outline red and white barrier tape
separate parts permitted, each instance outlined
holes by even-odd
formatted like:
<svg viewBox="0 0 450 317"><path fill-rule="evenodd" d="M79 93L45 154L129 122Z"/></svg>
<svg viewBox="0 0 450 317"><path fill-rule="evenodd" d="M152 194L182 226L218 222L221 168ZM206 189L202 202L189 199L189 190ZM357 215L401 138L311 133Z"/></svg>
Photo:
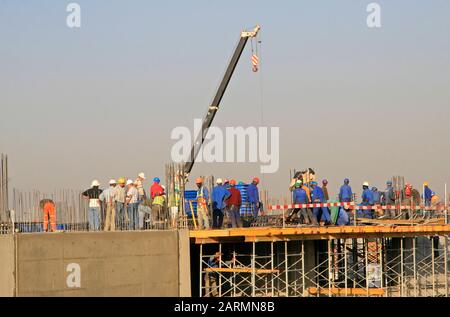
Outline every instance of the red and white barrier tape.
<svg viewBox="0 0 450 317"><path fill-rule="evenodd" d="M409 209L420 210L424 209L427 210L447 210L446 206L436 206L432 207L404 205L386 205L362 206L358 205L353 202L343 202L339 203L321 203L299 204L277 205L270 205L268 210L278 210L298 208L309 208L332 207L342 206L348 209L372 210L371 209L377 210L396 209L394 210L404 209L411 210Z"/></svg>

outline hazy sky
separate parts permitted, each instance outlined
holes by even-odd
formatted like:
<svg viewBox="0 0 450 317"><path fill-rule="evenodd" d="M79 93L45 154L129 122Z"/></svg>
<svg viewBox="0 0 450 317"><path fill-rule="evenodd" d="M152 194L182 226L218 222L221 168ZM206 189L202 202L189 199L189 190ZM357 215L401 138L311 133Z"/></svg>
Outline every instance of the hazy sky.
<svg viewBox="0 0 450 317"><path fill-rule="evenodd" d="M274 197L287 194L289 169L313 167L321 179L327 177L333 195L344 178L349 177L357 193L365 180L381 188L391 175L403 175L417 187L426 179L435 191L442 194L445 182L450 182L449 120L450 116L450 2L446 0L423 1L417 0L377 1L381 6L381 29L369 29L366 24L366 5L373 1L113 1L77 1L81 6L81 29L69 29L66 24L66 5L73 1L0 1L0 152L9 154L11 187L26 189L86 188L95 177L105 184L109 178L124 175L133 178L142 170L150 177L164 175L164 164L170 160L171 130L178 125L193 128L193 119L202 117L213 96L242 29L261 24L260 73L251 73L250 45L245 51L228 88L214 123L218 126L280 126L280 167L278 173L259 175L259 164L203 163L195 166L192 175L213 173L217 177L232 177L246 181L258 175Z"/></svg>

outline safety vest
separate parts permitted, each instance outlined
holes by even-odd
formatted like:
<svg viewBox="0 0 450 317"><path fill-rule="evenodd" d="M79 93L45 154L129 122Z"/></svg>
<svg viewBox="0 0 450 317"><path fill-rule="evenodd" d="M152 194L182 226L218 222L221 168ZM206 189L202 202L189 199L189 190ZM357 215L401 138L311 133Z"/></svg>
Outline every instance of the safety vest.
<svg viewBox="0 0 450 317"><path fill-rule="evenodd" d="M206 204L206 199L204 197L204 188L203 186L201 187L197 190L197 203L202 205L205 206Z"/></svg>

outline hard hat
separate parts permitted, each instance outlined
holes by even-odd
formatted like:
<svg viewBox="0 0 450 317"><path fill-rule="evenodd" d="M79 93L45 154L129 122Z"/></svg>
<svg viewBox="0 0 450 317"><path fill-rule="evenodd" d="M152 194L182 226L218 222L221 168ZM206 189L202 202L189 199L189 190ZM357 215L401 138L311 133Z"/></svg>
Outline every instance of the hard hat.
<svg viewBox="0 0 450 317"><path fill-rule="evenodd" d="M389 180L385 183L388 185L392 185L392 181Z"/></svg>
<svg viewBox="0 0 450 317"><path fill-rule="evenodd" d="M126 181L126 185L129 185L134 184L133 180L129 179Z"/></svg>
<svg viewBox="0 0 450 317"><path fill-rule="evenodd" d="M98 180L93 180L91 184L91 187L98 186L100 186L100 184Z"/></svg>
<svg viewBox="0 0 450 317"><path fill-rule="evenodd" d="M110 185L115 184L116 184L116 181L113 179L112 178L109 182Z"/></svg>
<svg viewBox="0 0 450 317"><path fill-rule="evenodd" d="M349 179L347 178L345 178L344 181L344 183L349 183Z"/></svg>
<svg viewBox="0 0 450 317"><path fill-rule="evenodd" d="M121 184L125 184L126 181L124 177L120 177L119 179L118 177L118 183Z"/></svg>
<svg viewBox="0 0 450 317"><path fill-rule="evenodd" d="M143 179L145 179L145 174L142 172L138 174L138 178L139 177Z"/></svg>
<svg viewBox="0 0 450 317"><path fill-rule="evenodd" d="M197 177L199 178L196 178L195 183L196 181L196 185L197 184L203 183L203 179L201 177Z"/></svg>
<svg viewBox="0 0 450 317"><path fill-rule="evenodd" d="M257 183L258 185L260 181L260 179L258 177L254 177L252 181Z"/></svg>
<svg viewBox="0 0 450 317"><path fill-rule="evenodd" d="M367 181L363 183L363 186L365 186L369 187L369 183Z"/></svg>
<svg viewBox="0 0 450 317"><path fill-rule="evenodd" d="M428 182L424 182L423 185L424 186L428 186Z"/></svg>
<svg viewBox="0 0 450 317"><path fill-rule="evenodd" d="M238 185L244 185L244 182L243 181L239 181Z"/></svg>
<svg viewBox="0 0 450 317"><path fill-rule="evenodd" d="M221 178L219 178L216 180L216 184L222 184L223 182Z"/></svg>
<svg viewBox="0 0 450 317"><path fill-rule="evenodd" d="M325 179L321 182L325 185L329 183L328 182L327 179Z"/></svg>
<svg viewBox="0 0 450 317"><path fill-rule="evenodd" d="M296 182L294 186L297 188L301 186L302 183L300 182Z"/></svg>
<svg viewBox="0 0 450 317"><path fill-rule="evenodd" d="M235 186L236 184L236 180L232 179L229 181L229 183L231 186Z"/></svg>
<svg viewBox="0 0 450 317"><path fill-rule="evenodd" d="M224 181L224 183L229 183L229 180L226 178Z"/></svg>
<svg viewBox="0 0 450 317"><path fill-rule="evenodd" d="M153 180L154 182L159 183L160 181L161 180L157 177L156 176Z"/></svg>

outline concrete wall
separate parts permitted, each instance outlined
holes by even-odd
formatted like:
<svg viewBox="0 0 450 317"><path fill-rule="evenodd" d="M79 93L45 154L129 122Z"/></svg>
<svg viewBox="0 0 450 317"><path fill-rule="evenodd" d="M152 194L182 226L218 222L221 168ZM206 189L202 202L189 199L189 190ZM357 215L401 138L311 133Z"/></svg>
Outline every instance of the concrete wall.
<svg viewBox="0 0 450 317"><path fill-rule="evenodd" d="M14 296L15 284L15 259L14 252L15 248L14 235L0 235L0 296L4 297L7 296Z"/></svg>
<svg viewBox="0 0 450 317"><path fill-rule="evenodd" d="M189 240L187 232L182 231L139 231L135 232L112 232L54 233L22 234L16 235L16 255L17 263L16 282L16 295L21 296L190 296ZM79 266L80 286L76 285L78 274L77 266ZM71 269L70 263L76 267Z"/></svg>

